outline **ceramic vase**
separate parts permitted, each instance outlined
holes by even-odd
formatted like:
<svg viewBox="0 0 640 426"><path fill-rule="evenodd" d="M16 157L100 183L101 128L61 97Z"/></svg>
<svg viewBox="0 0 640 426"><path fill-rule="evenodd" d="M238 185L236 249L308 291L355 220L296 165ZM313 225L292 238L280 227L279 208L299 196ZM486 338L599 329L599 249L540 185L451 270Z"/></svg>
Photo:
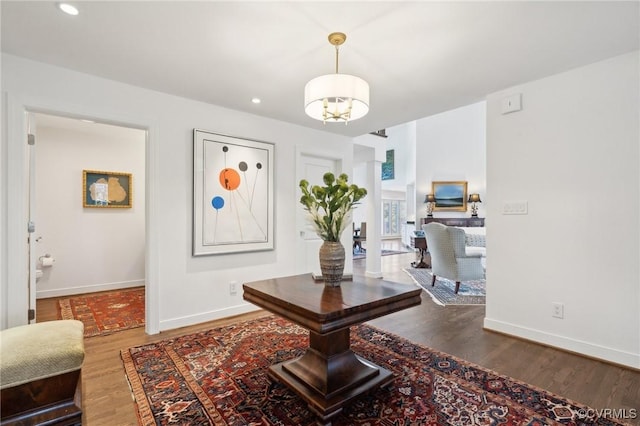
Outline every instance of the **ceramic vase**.
<svg viewBox="0 0 640 426"><path fill-rule="evenodd" d="M319 251L320 267L325 286L331 287L335 287L339 286L343 276L345 261L345 251L343 246L340 242L324 241Z"/></svg>

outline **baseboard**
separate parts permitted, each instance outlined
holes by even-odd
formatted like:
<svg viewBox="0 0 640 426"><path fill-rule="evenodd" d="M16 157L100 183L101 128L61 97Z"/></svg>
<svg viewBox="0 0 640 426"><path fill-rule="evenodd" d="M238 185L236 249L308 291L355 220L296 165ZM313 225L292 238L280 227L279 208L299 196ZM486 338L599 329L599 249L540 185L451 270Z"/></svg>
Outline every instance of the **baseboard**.
<svg viewBox="0 0 640 426"><path fill-rule="evenodd" d="M636 370L640 369L640 354L636 354L562 336L501 321L484 318L484 329L519 338L581 355L626 367Z"/></svg>
<svg viewBox="0 0 640 426"><path fill-rule="evenodd" d="M143 279L141 280L136 280L120 282L107 283L77 287L61 288L49 290L37 290L36 295L36 299L41 299L55 297L67 296L113 290L144 286L146 281Z"/></svg>
<svg viewBox="0 0 640 426"><path fill-rule="evenodd" d="M233 306L218 310L205 312L200 314L165 320L160 321L159 328L160 331L164 331L187 326L225 318L255 311L262 309L249 303Z"/></svg>

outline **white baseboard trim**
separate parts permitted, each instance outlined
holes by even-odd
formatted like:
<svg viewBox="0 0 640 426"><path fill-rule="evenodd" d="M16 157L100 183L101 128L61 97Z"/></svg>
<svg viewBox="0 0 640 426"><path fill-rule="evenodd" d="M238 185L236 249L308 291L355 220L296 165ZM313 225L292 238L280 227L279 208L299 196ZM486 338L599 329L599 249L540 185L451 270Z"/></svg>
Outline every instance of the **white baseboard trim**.
<svg viewBox="0 0 640 426"><path fill-rule="evenodd" d="M91 293L105 291L121 289L144 286L146 281L143 279L141 280L137 280L90 285L78 287L61 288L49 290L36 290L36 298L39 299L55 297L68 296L79 294Z"/></svg>
<svg viewBox="0 0 640 426"><path fill-rule="evenodd" d="M640 354L628 352L558 335L501 321L485 318L484 325L485 329L516 337L589 357L594 358L629 367L636 369L640 369Z"/></svg>
<svg viewBox="0 0 640 426"><path fill-rule="evenodd" d="M183 317L161 320L159 328L160 331L165 331L210 321L224 318L260 310L261 308L249 303L233 306L218 310Z"/></svg>

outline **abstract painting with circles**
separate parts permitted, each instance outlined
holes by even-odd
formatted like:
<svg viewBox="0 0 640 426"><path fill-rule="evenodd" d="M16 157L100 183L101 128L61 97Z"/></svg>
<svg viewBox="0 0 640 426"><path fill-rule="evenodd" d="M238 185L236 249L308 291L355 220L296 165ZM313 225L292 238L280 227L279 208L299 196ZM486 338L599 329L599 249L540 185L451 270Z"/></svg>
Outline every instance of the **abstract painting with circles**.
<svg viewBox="0 0 640 426"><path fill-rule="evenodd" d="M194 233L193 252L194 256L274 249L273 219L274 203L273 185L274 157L274 144L229 136L194 129Z"/></svg>

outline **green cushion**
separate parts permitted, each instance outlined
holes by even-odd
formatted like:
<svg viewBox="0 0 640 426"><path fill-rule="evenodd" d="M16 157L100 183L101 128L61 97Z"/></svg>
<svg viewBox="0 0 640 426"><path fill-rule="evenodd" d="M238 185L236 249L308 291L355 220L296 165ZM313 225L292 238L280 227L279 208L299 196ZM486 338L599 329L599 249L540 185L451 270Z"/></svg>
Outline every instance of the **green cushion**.
<svg viewBox="0 0 640 426"><path fill-rule="evenodd" d="M16 386L25 383L77 370L81 368L84 357L84 345L83 340L84 326L82 322L74 320L61 320L57 321L44 322L11 328L0 331L0 389Z"/></svg>

